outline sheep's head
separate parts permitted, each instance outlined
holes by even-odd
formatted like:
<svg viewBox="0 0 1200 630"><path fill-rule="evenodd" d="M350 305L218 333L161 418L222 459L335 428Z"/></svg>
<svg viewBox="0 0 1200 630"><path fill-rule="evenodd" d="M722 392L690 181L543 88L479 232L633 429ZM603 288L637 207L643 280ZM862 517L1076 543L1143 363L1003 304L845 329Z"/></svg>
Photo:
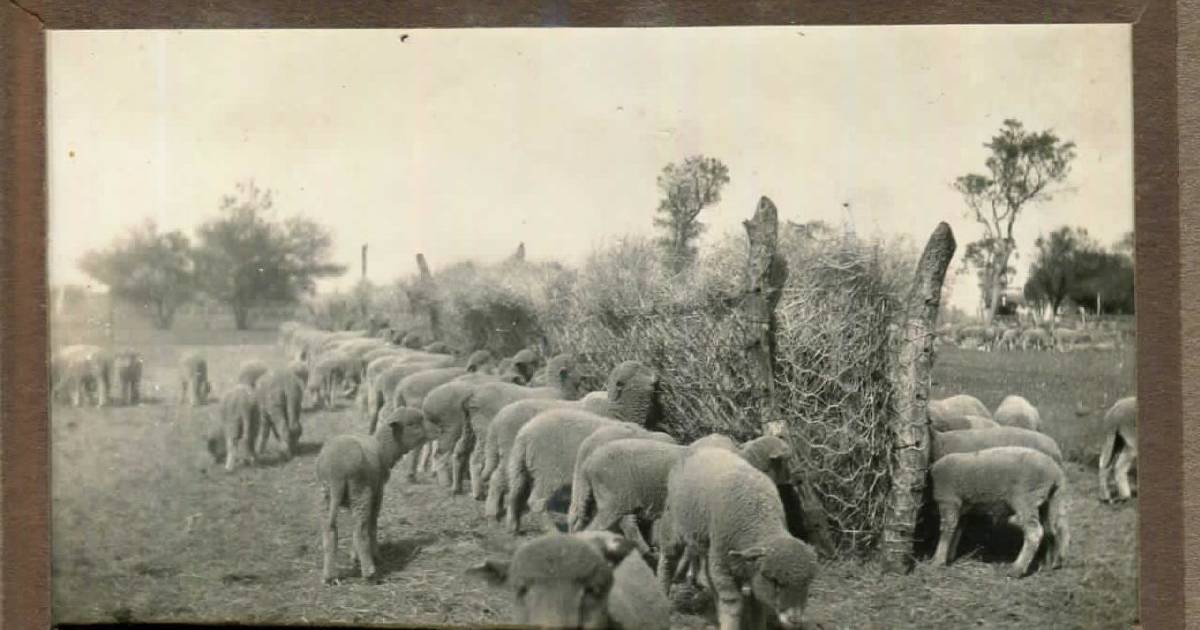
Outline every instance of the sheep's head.
<svg viewBox="0 0 1200 630"><path fill-rule="evenodd" d="M552 357L546 364L546 385L559 388L567 399L574 399L578 397L580 386L580 378L574 356L568 353L563 353Z"/></svg>
<svg viewBox="0 0 1200 630"><path fill-rule="evenodd" d="M597 537L583 537L572 535L550 534L532 540L520 547L510 561L490 560L469 570L470 574L481 577L494 585L505 585L513 591L516 599L516 623L538 627L569 628L603 628L609 625L607 599L613 583L613 564L631 548Z"/></svg>
<svg viewBox="0 0 1200 630"><path fill-rule="evenodd" d="M786 534L771 539L763 545L729 552L730 566L735 576L740 576L750 592L746 593L774 611L780 624L785 628L801 628L811 583L817 572L817 557L815 551L805 543Z"/></svg>
<svg viewBox="0 0 1200 630"><path fill-rule="evenodd" d="M768 475L776 485L785 485L791 482L791 465L794 455L792 448L781 438L769 435L757 438L742 445L740 449L742 456L753 466Z"/></svg>
<svg viewBox="0 0 1200 630"><path fill-rule="evenodd" d="M659 388L659 378L656 370L636 361L626 361L615 367L610 374L606 386L609 401L613 404L615 413L620 419L650 428L656 425L661 419L662 413Z"/></svg>
<svg viewBox="0 0 1200 630"><path fill-rule="evenodd" d="M427 345L423 349L423 351L431 353L446 354L454 354L454 349L444 342L440 341L436 341Z"/></svg>
<svg viewBox="0 0 1200 630"><path fill-rule="evenodd" d="M481 372L493 362L493 356L488 350L477 350L468 357L465 368L469 372Z"/></svg>
<svg viewBox="0 0 1200 630"><path fill-rule="evenodd" d="M526 383L530 381L540 361L537 353L532 350L528 349L523 349L512 356L510 360L510 369L521 376Z"/></svg>
<svg viewBox="0 0 1200 630"><path fill-rule="evenodd" d="M418 349L425 345L424 340L421 335L415 332L409 332L402 337L401 344L402 346L410 349Z"/></svg>

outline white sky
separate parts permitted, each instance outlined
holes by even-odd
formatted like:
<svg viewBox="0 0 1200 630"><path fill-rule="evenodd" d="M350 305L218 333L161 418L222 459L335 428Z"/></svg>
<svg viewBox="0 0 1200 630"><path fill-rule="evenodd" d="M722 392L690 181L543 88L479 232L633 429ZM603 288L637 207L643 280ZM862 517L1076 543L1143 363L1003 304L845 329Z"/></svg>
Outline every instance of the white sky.
<svg viewBox="0 0 1200 630"><path fill-rule="evenodd" d="M87 282L76 263L85 250L104 246L134 223L153 217L164 229L191 229L216 213L219 199L247 176L273 191L280 214L301 213L334 227L337 256L352 272L325 287L348 286L358 279L358 247L370 242L370 279L380 284L414 271L413 254L423 251L435 267L466 258L494 262L525 241L529 257L578 263L593 246L617 236L649 232L658 194L654 179L664 165L696 152L720 158L732 176L720 204L701 213L711 238L739 228L763 193L775 200L783 219L842 221L841 202L850 201L859 235L908 234L922 245L939 220L949 221L962 247L982 234L949 184L961 173L982 171L986 142L1010 116L1034 130L1051 129L1079 146L1068 192L1028 212L1016 231L1020 252L1030 252L1036 234L1066 224L1086 226L1102 243L1111 244L1133 225L1130 29L1127 25L961 27L761 27L660 29L493 29L382 31L53 31L49 37L50 282ZM973 309L978 297L973 277L957 277L951 304ZM1030 257L1015 261L1022 276Z"/></svg>

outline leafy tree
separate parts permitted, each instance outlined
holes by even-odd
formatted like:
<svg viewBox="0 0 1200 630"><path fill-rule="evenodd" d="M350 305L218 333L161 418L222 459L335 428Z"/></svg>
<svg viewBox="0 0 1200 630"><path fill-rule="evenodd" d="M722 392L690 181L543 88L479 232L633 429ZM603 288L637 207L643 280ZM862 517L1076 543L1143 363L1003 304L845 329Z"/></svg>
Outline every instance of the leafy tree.
<svg viewBox="0 0 1200 630"><path fill-rule="evenodd" d="M706 226L697 220L699 213L706 207L719 202L721 187L730 181L727 167L717 159L697 155L686 158L681 165L668 164L658 177L657 184L663 196L653 222L666 232L658 241L670 269L677 273L685 269L696 259L697 253L694 243Z"/></svg>
<svg viewBox="0 0 1200 630"><path fill-rule="evenodd" d="M983 247L989 255L979 257L979 263L990 266L990 272L982 274L986 284L984 288L985 320L990 322L994 316L1015 244L1013 237L1013 226L1023 210L1030 205L1051 200L1053 186L1066 180L1075 154L1075 143L1059 139L1052 131L1028 132L1020 121L1006 119L998 135L984 145L990 153L986 161L987 174L970 173L956 179L953 186L963 197L968 208L967 216L977 221L984 227Z"/></svg>
<svg viewBox="0 0 1200 630"><path fill-rule="evenodd" d="M1025 297L1034 303L1048 304L1055 313L1082 279L1081 256L1096 249L1096 245L1085 229L1064 226L1045 236L1039 236L1035 242L1035 257L1031 264L1024 290Z"/></svg>
<svg viewBox="0 0 1200 630"><path fill-rule="evenodd" d="M332 237L328 229L306 218L294 217L282 221L272 220L270 216L273 205L270 191L262 191L252 180L236 185L237 194L222 197L219 217L197 227L198 245L195 252L195 273L200 286L213 298L228 305L232 310L237 328L242 331L249 326L251 308L268 301L296 302L303 295L311 295L315 289L315 279L343 274L347 267L330 261Z"/></svg>
<svg viewBox="0 0 1200 630"><path fill-rule="evenodd" d="M998 275L995 261L1000 252L999 240L985 238L970 243L964 248L963 265L959 273L965 273L973 269L976 271L983 305L985 309L990 309L995 300L1007 289L1010 280L1017 270L1010 266L1006 266L1003 272ZM998 291L993 295L991 287L998 287Z"/></svg>
<svg viewBox="0 0 1200 630"><path fill-rule="evenodd" d="M195 293L190 256L190 243L180 230L160 234L154 221L147 221L104 250L87 252L79 261L79 266L85 273L108 287L114 297L149 308L154 326L161 329L170 328L177 309L191 299Z"/></svg>
<svg viewBox="0 0 1200 630"><path fill-rule="evenodd" d="M1106 251L1095 242L1083 228L1070 228L1064 226L1046 236L1039 237L1035 243L1036 256L1030 267L1029 276L1024 289L1026 297L1035 302L1048 304L1056 311L1067 299L1086 308L1105 313L1134 313L1133 262L1131 257L1120 251L1120 241L1112 252Z"/></svg>

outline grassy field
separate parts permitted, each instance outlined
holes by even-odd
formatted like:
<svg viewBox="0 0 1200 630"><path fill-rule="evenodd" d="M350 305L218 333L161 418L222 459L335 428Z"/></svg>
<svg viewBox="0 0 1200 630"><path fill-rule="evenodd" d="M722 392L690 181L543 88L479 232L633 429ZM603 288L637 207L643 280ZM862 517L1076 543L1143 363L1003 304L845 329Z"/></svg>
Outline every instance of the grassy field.
<svg viewBox="0 0 1200 630"><path fill-rule="evenodd" d="M146 403L135 408L75 409L57 405L52 413L53 603L56 622L159 621L456 624L504 623L512 611L509 597L463 575L463 571L486 556L510 554L517 541L482 520L480 506L469 498L451 497L435 483L406 484L398 473L389 484L380 523L383 583L370 586L353 577L332 588L320 585L319 492L312 463L322 441L337 433L363 430L349 409L306 413L301 457L227 474L210 460L200 440L214 406L195 409L177 407L173 365L180 353L197 347L207 354L216 392L228 389L239 362L250 357L281 363L284 356L261 330L239 336L235 344L196 332L187 334L188 345L170 345L157 338L124 338L146 357ZM1133 391L1133 352L981 354L948 348L940 351L934 378L935 397L967 391L993 408L1006 393L1022 393L1041 409L1049 433L1057 438L1070 458L1072 550L1066 567L1011 581L1002 574L1015 549L963 546L964 557L947 569L920 564L910 576L885 576L872 564L846 560L826 564L812 592L810 618L822 628L1130 628L1136 620L1136 501L1115 507L1098 503L1094 470L1099 414L1077 418L1075 406L1099 407ZM676 601L675 626L686 628L712 627L715 622L711 599L683 590ZM348 536L343 536L340 557L344 573L350 573Z"/></svg>

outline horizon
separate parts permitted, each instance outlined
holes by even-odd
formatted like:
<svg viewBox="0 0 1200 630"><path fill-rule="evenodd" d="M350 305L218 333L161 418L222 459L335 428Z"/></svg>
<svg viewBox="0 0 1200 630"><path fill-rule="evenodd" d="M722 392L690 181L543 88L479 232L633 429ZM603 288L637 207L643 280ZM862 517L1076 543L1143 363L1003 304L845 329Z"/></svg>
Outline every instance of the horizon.
<svg viewBox="0 0 1200 630"><path fill-rule="evenodd" d="M918 251L940 220L951 224L959 245L947 280L955 285L947 305L973 312L979 300L974 273L958 275L963 248L982 234L951 185L955 176L984 170L984 147L1005 118L1017 118L1031 131L1050 129L1079 146L1066 189L1045 205L1026 207L1016 225L1015 289L1023 284L1036 236L1065 225L1084 227L1105 248L1133 229L1131 35L1127 25L920 27L731 27L675 29L478 29L353 31L52 31L48 36L49 285L92 284L76 264L84 251L102 248L145 219L192 236L195 225L216 215L219 199L246 177L272 192L279 217L302 214L332 228L336 262L347 265L347 274L318 282L320 292L347 289L357 282L360 246L369 244L368 280L384 286L415 272L415 254L424 253L434 271L467 259L485 264L504 259L523 241L530 260L578 265L593 248L626 235L649 236L658 199L655 179L665 164L699 153L723 160L731 173L720 202L699 215L709 227L699 247L739 230L761 195L777 203L781 222L823 220L839 228L848 201L858 237L909 238Z"/></svg>

